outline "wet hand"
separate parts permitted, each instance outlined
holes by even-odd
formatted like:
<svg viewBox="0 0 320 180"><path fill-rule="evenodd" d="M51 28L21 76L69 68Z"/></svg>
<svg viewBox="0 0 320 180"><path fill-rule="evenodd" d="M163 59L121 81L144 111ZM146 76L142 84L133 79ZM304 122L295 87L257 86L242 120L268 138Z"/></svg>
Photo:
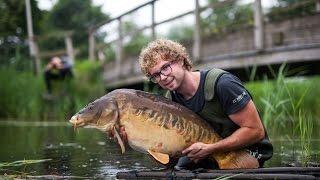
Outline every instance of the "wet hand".
<svg viewBox="0 0 320 180"><path fill-rule="evenodd" d="M187 155L188 158L193 161L197 163L200 160L205 158L211 154L212 154L212 149L211 151L210 146L211 145L200 142L198 142L193 144L181 152L186 155Z"/></svg>

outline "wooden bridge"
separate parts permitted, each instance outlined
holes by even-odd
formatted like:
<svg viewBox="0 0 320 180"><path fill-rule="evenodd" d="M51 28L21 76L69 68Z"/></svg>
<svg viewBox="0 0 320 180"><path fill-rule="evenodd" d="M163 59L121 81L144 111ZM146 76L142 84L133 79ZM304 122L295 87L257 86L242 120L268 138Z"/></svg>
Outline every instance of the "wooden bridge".
<svg viewBox="0 0 320 180"><path fill-rule="evenodd" d="M200 13L209 8L219 8L227 5L236 0L227 0L201 7L199 5L199 0L195 0L195 9L185 13L160 22L156 22L154 17L156 0L153 0L115 18L91 28L89 36L89 51L90 59L95 59L95 53L101 50L95 46L95 35L101 26L105 26L114 21L118 21L118 38L108 43L115 43L117 48L115 61L110 62L105 64L104 71L104 78L105 86L110 89L130 86L137 84L141 84L146 80L140 70L138 62L138 54L135 56L128 56L123 53L123 44L125 36L133 36L137 33L147 29L151 30L151 39L156 39L156 27L162 24L190 15L194 15L194 34L192 39L180 43L186 46L195 65L195 69L203 69L215 67L231 71L235 69L241 69L254 66L262 66L286 63L289 64L295 64L299 63L310 64L319 70L320 52L320 0L311 0L301 1L300 5L306 3L313 3L315 7L315 12L311 15L302 16L275 22L270 22L264 15L261 4L261 0L255 0L252 4L254 13L253 20L253 25L235 30L226 31L218 35L207 35L201 34L200 25ZM123 17L145 6L150 6L152 11L151 20L151 25L142 28L137 31L127 35L122 34L122 21ZM290 9L295 7L286 7Z"/></svg>

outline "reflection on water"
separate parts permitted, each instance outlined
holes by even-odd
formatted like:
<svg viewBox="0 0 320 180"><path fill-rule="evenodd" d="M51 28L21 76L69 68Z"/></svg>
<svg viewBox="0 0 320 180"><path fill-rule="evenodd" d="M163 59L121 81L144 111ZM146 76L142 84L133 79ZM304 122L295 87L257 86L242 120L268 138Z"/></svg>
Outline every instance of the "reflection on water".
<svg viewBox="0 0 320 180"><path fill-rule="evenodd" d="M7 167L1 170L1 174L7 173L8 174L28 173L30 175L53 175L95 177L114 177L117 172L121 171L140 170L161 169L162 167L157 164L146 155L127 148L126 153L122 155L118 146L113 140L108 139L106 135L95 129L86 129L80 128L75 131L68 123L54 122L46 123L38 122L34 123L4 122L0 122L0 142L1 146L0 151L0 162L13 162L18 160L29 159L39 160L40 159L51 159L53 160L35 164L29 164L25 166L11 167ZM267 167L274 166L286 166L299 161L299 156L302 152L298 147L299 141L294 141L290 142L280 139L273 142L275 149L274 157L266 165ZM319 162L319 140L313 140L311 155L313 153L312 162Z"/></svg>
<svg viewBox="0 0 320 180"><path fill-rule="evenodd" d="M120 149L117 144L110 140L102 133L95 129L78 129L74 131L73 127L69 126L68 123L20 123L15 122L3 123L0 123L0 130L1 134L0 139L1 146L0 151L0 162L11 162L26 159L53 159L50 161L18 167L6 167L6 171L2 170L1 175L5 172L12 174L18 174L11 172L15 171L31 173L29 175L67 175L91 177L96 176L114 176L118 171L138 169L137 170L160 168L156 163L150 160L148 156L134 151L128 148L126 153L122 156Z"/></svg>

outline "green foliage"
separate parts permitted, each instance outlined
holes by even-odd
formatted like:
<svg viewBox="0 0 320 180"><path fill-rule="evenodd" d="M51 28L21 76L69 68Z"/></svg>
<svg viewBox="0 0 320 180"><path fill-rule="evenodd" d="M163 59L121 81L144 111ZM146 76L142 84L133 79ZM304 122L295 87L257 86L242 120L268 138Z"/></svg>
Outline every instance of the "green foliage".
<svg viewBox="0 0 320 180"><path fill-rule="evenodd" d="M295 78L286 78L287 71L285 69L285 65L282 65L277 75L275 80L271 81L248 83L246 86L254 96L255 102L262 115L262 118L271 138L285 138L290 141L296 139L300 139L300 147L303 152L301 155L300 160L305 166L308 161L311 153L311 136L315 133L313 127L315 122L319 120L319 114L318 110L320 107L320 99L317 95L320 87L320 77L310 78L297 77Z"/></svg>
<svg viewBox="0 0 320 180"><path fill-rule="evenodd" d="M2 38L12 36L16 36L14 37L21 38L26 37L27 33L27 29L26 12L25 1L23 0L1 0L0 3L0 37ZM42 19L41 11L37 6L37 1L35 0L30 0L31 10L32 10L33 24L34 30L36 33L38 32L40 27L39 28L41 17Z"/></svg>
<svg viewBox="0 0 320 180"><path fill-rule="evenodd" d="M167 36L168 36L169 39L180 42L189 40L193 38L193 34L194 32L193 27L194 29L193 25L177 25L172 27L171 27Z"/></svg>
<svg viewBox="0 0 320 180"><path fill-rule="evenodd" d="M76 79L74 86L76 88L72 91L76 92L77 96L81 97L81 102L77 108L78 110L86 104L95 99L99 97L104 93L103 88L104 88L102 80L102 70L103 70L100 64L96 62L92 62L87 60L83 60L82 62L76 64L75 67L75 73Z"/></svg>
<svg viewBox="0 0 320 180"><path fill-rule="evenodd" d="M0 117L9 118L13 117L20 118L25 118L28 116L30 119L37 118L40 113L40 108L39 103L41 99L39 92L43 92L44 87L41 83L40 78L35 78L31 73L19 72L19 74L14 70L9 69L7 70L0 70L0 82L1 86L0 91L0 97L1 95L0 104L3 106L0 111Z"/></svg>
<svg viewBox="0 0 320 180"><path fill-rule="evenodd" d="M143 47L147 45L147 44L150 40L151 39L147 37L141 33L139 33L139 34L133 37L129 42L124 45L124 49L125 55L129 55L127 56L134 55L138 55Z"/></svg>
<svg viewBox="0 0 320 180"><path fill-rule="evenodd" d="M298 118L299 110L312 115L312 118L316 119L320 115L318 111L319 108L320 98L314 97L313 94L317 94L320 87L319 82L320 81L319 77L311 78L285 78L283 68L279 73L276 80L272 80L261 82L251 82L246 84L246 87L249 89L253 96L258 109L260 109L265 125L272 128L275 127L282 128L286 126L293 121L298 122ZM274 130L277 132L277 129Z"/></svg>
<svg viewBox="0 0 320 180"><path fill-rule="evenodd" d="M106 58L106 62L113 61L115 61L116 56L115 55L115 51L113 47L112 46L108 46L104 49L104 53Z"/></svg>
<svg viewBox="0 0 320 180"><path fill-rule="evenodd" d="M73 30L73 42L74 46L79 48L83 50L79 56L83 57L87 55L88 43L88 28L97 24L98 23L109 19L109 16L103 13L100 6L93 6L91 0L80 0L82 1L74 0L59 0L54 6L52 10L48 12L47 17L47 21L43 26L44 32L48 33L52 32L61 31L66 31ZM54 49L63 49L65 45L63 39L55 38L44 40L41 44L44 49L52 49L54 46ZM98 41L102 41L106 34L99 34L98 39Z"/></svg>
<svg viewBox="0 0 320 180"><path fill-rule="evenodd" d="M137 55L138 55L143 47L147 45L147 44L150 40L151 39L142 33L144 32L139 32L129 39L129 41L124 44L124 54L128 56ZM123 27L124 31L124 35L125 34L138 30L138 26L133 22L127 22L129 21L125 22L124 23Z"/></svg>
<svg viewBox="0 0 320 180"><path fill-rule="evenodd" d="M0 55L1 53L0 60L0 65L7 65L15 56L17 49L19 49L21 56L27 56L28 52L28 48L25 44L25 39L27 36L27 26L26 15L25 0L1 0L0 3ZM42 16L42 12L37 6L37 1L31 0L30 3L32 12L33 20L33 27L36 34L40 32L40 28Z"/></svg>
<svg viewBox="0 0 320 180"><path fill-rule="evenodd" d="M309 2L305 2L300 0L277 0L277 5L271 8L269 13L267 15L270 21L279 21L296 17L300 17L302 16L315 14L315 3L310 1Z"/></svg>
<svg viewBox="0 0 320 180"><path fill-rule="evenodd" d="M0 70L0 85L1 83L0 94L1 97L0 102L3 106L0 110L0 118L15 118L25 120L40 120L44 121L48 119L64 120L68 118L83 107L86 104L100 96L104 93L101 73L102 69L100 65L93 62L84 61L82 62L77 62L74 69L75 73L75 77L71 80L57 81L53 83L53 92L54 98L48 101L44 96L45 90L43 77L35 77L31 72L20 72L10 68Z"/></svg>
<svg viewBox="0 0 320 180"><path fill-rule="evenodd" d="M233 31L246 26L253 26L253 12L252 8L250 4L241 5L236 3L237 2L233 2L229 5L226 5L218 8L212 9L206 16L202 18L200 23L201 25L201 29L204 35L207 35L223 33ZM193 36L193 26L183 25L178 25L171 27L167 36L171 39L178 41L184 41L191 40ZM219 0L208 0L209 3L215 3L219 2Z"/></svg>
<svg viewBox="0 0 320 180"><path fill-rule="evenodd" d="M242 5L240 5L235 2L234 2L229 5L226 5L212 10L212 11L207 17L203 19L201 23L202 29L205 33L206 34L219 33L229 31L240 28L245 26L249 26L253 25L253 12L252 8L250 4ZM209 3L214 3L218 2L218 0L209 0Z"/></svg>

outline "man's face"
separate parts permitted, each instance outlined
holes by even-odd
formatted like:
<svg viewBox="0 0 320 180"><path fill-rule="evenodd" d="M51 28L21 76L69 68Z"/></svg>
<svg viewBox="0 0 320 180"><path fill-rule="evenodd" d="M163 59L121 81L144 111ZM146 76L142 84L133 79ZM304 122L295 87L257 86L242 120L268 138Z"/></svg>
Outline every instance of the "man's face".
<svg viewBox="0 0 320 180"><path fill-rule="evenodd" d="M170 90L174 90L178 89L182 82L184 77L184 69L181 61L169 61L159 60L157 64L152 68L149 69L149 73L151 76L158 75L158 82L157 82L162 88ZM164 72L169 72L168 75L164 75L167 74L162 72Z"/></svg>

